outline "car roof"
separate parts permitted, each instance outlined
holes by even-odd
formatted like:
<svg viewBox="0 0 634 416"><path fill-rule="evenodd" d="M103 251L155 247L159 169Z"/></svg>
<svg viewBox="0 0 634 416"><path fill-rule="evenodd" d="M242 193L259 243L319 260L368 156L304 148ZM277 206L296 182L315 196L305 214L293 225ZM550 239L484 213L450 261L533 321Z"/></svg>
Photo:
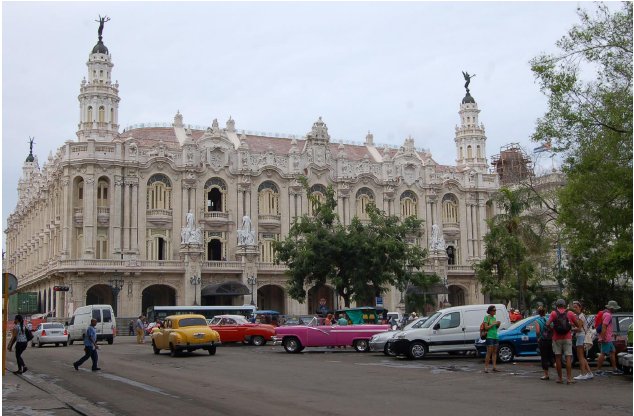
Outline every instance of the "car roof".
<svg viewBox="0 0 634 416"><path fill-rule="evenodd" d="M179 320L185 318L199 318L206 319L203 315L197 314L179 314L177 315L171 315L166 317L165 319L175 320Z"/></svg>
<svg viewBox="0 0 634 416"><path fill-rule="evenodd" d="M215 315L214 318L223 318L240 319L246 319L244 316L240 315L235 315L225 314L223 315Z"/></svg>

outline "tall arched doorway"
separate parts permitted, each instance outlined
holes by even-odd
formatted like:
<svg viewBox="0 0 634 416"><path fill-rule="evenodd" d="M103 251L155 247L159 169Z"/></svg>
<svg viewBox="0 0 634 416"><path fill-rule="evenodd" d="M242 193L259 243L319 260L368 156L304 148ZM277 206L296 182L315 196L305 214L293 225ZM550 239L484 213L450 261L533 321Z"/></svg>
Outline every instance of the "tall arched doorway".
<svg viewBox="0 0 634 416"><path fill-rule="evenodd" d="M222 244L220 240L216 239L211 239L207 244L207 261L218 261L222 260Z"/></svg>
<svg viewBox="0 0 634 416"><path fill-rule="evenodd" d="M285 297L283 289L278 286L269 284L261 287L257 290L257 305L259 310L275 310L281 314L285 314Z"/></svg>
<svg viewBox="0 0 634 416"><path fill-rule="evenodd" d="M460 306L466 304L466 298L465 291L461 286L451 285L448 287L449 291L449 297L448 302L453 306Z"/></svg>
<svg viewBox="0 0 634 416"><path fill-rule="evenodd" d="M326 299L326 305L329 311L334 311L336 308L335 302L334 289L328 286L316 286L310 289L309 289L307 298L308 302L308 314L319 313L317 309L318 309L320 305L320 299Z"/></svg>
<svg viewBox="0 0 634 416"><path fill-rule="evenodd" d="M114 306L114 299L112 289L109 285L103 284L98 284L89 288L86 294L86 305L101 304L108 304Z"/></svg>
<svg viewBox="0 0 634 416"><path fill-rule="evenodd" d="M142 293L142 310L139 312L145 315L147 312L147 308L151 306L176 306L176 293L175 289L169 286L157 284L158 285L152 285L144 289Z"/></svg>

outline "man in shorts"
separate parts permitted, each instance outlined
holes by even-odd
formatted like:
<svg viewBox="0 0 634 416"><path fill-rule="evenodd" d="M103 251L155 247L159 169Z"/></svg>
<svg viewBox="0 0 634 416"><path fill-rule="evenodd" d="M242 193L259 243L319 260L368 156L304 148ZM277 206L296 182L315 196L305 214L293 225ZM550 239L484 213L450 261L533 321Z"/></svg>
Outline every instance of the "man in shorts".
<svg viewBox="0 0 634 416"><path fill-rule="evenodd" d="M602 327L601 333L598 334L598 338L601 348L600 354L597 361L597 369L598 374L602 374L601 369L606 356L609 355L612 368L612 374L619 375L624 373L616 367L616 350L612 341L613 339L613 332L612 315L615 310L622 309L615 300L610 300L606 306L605 304L606 309L602 315ZM595 326L600 323L595 322Z"/></svg>
<svg viewBox="0 0 634 416"><path fill-rule="evenodd" d="M570 324L570 330L563 334L558 332L555 327L552 338L552 347L555 358L558 377L557 383L563 384L562 371L562 364L561 359L563 354L566 359L567 384L574 384L575 382L572 376L572 327L575 326L580 329L581 323L573 312L566 309L566 302L562 299L556 300L556 310L551 313L547 325L553 326L559 315L565 315Z"/></svg>

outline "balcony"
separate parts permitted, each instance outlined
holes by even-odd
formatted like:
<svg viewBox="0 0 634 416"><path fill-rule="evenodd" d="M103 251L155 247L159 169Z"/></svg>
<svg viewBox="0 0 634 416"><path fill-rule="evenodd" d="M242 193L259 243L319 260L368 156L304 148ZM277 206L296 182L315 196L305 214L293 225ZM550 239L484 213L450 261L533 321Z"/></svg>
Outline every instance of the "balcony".
<svg viewBox="0 0 634 416"><path fill-rule="evenodd" d="M281 215L277 214L258 214L258 226L264 228L275 228L281 226Z"/></svg>
<svg viewBox="0 0 634 416"><path fill-rule="evenodd" d="M214 211L205 211L203 217L206 224L210 226L217 225L223 225L227 224L231 221L230 219L230 215L228 212Z"/></svg>
<svg viewBox="0 0 634 416"><path fill-rule="evenodd" d="M156 226L164 226L172 223L172 209L147 209L146 212L146 219L149 224Z"/></svg>
<svg viewBox="0 0 634 416"><path fill-rule="evenodd" d="M100 226L108 226L109 224L109 207L98 207L97 210L97 221Z"/></svg>
<svg viewBox="0 0 634 416"><path fill-rule="evenodd" d="M75 227L79 227L83 226L83 208L74 208L73 213L73 220Z"/></svg>
<svg viewBox="0 0 634 416"><path fill-rule="evenodd" d="M472 266L470 265L448 265L447 267L447 271L448 275L455 276L473 276L475 272Z"/></svg>

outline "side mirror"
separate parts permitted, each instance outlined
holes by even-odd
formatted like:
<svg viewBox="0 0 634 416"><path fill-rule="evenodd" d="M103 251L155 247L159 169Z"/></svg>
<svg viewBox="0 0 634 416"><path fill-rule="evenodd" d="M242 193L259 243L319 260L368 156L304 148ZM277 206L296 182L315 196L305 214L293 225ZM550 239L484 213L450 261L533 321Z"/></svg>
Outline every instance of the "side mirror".
<svg viewBox="0 0 634 416"><path fill-rule="evenodd" d="M440 329L440 324L438 323L436 323L433 327L434 330L436 330Z"/></svg>

